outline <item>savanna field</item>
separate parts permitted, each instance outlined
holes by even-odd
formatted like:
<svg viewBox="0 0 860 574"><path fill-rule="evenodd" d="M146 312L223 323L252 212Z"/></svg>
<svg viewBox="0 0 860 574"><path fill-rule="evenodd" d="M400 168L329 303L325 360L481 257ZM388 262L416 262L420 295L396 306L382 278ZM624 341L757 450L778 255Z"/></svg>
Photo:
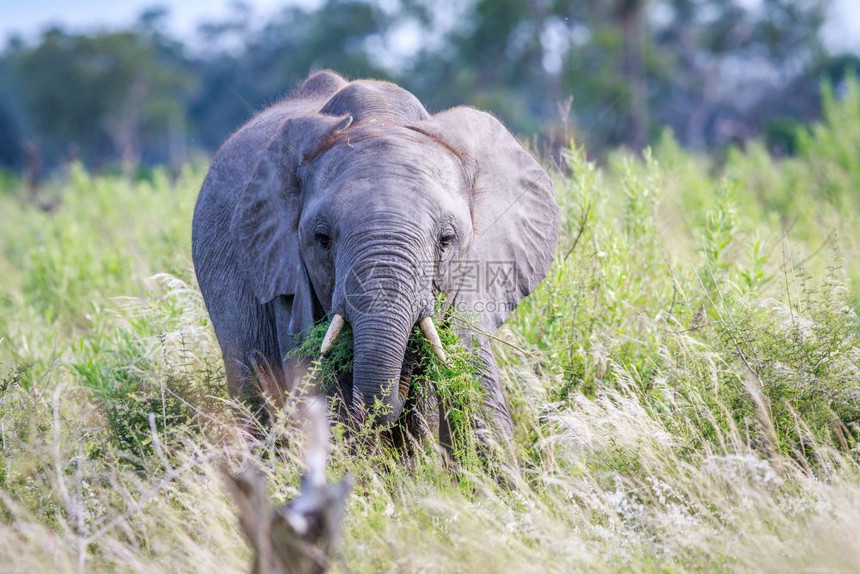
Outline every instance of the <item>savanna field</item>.
<svg viewBox="0 0 860 574"><path fill-rule="evenodd" d="M666 135L640 158L617 151L598 166L576 147L554 173L563 219L556 260L546 280L499 331L495 347L516 426L515 455L521 474L513 488L500 486L476 456L463 432L459 469L449 471L432 443L408 465L377 441L364 441L357 455L335 428L330 477L353 477L335 572L793 571L857 572L860 566L860 95L856 81L839 100L826 92L826 119L798 135L794 156L777 159L756 142L712 160L689 154ZM0 563L5 571L247 572L252 557L238 524L222 471L256 464L265 474L275 501L290 500L299 489L302 441L282 440L296 433L285 415L253 440L240 435L241 406L227 399L221 356L190 266L190 217L206 165L196 163L174 176L158 169L132 182L118 176L89 174L75 165L44 186L41 202L54 205L50 212L24 201L18 180L0 179ZM469 410L471 373L444 332L454 362L433 372L438 385L465 414Z"/></svg>

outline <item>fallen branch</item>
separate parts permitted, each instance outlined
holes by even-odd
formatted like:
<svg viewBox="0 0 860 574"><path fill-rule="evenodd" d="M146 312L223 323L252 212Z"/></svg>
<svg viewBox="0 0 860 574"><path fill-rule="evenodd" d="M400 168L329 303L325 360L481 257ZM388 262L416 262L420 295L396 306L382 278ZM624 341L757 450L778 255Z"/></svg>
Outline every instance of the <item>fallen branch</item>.
<svg viewBox="0 0 860 574"><path fill-rule="evenodd" d="M305 411L309 438L305 458L306 472L302 478L300 494L292 502L277 508L272 507L263 475L255 464L236 475L228 474L230 491L238 507L240 523L254 551L254 561L251 572L255 574L295 574L322 573L329 567L333 550L338 539L346 498L351 488L351 480L348 476L336 484L327 484L325 474L329 444L329 431L324 400L314 399Z"/></svg>

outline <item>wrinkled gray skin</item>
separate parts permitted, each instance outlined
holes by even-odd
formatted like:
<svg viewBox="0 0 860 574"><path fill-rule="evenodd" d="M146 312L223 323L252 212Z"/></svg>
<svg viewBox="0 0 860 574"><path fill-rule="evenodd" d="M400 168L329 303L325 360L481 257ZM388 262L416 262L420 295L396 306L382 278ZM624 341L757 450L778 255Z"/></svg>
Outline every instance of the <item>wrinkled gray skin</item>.
<svg viewBox="0 0 860 574"><path fill-rule="evenodd" d="M551 263L557 239L558 213L549 176L496 119L486 113L462 106L430 116L414 95L390 83L363 80L350 82L326 70L310 76L293 94L256 116L233 135L217 153L199 195L193 219L193 258L198 280L222 349L231 395L247 397L259 389L290 391L304 371L303 365L285 357L305 330L328 313L340 313L351 323L354 335L354 371L343 378L342 391L356 417L377 399L389 408L375 420L386 426L402 415L405 399L398 391L397 380L409 377L410 365L403 366L408 337L415 323L433 312L434 296L441 292L479 328L474 332L462 328L461 338L479 357L488 413L497 440L512 436L512 422L498 381L498 368L487 337L478 331L494 333L517 303L537 286ZM479 271L478 283L454 280L451 270L462 260ZM486 281L487 269L500 269L498 262L513 262L513 282Z"/></svg>

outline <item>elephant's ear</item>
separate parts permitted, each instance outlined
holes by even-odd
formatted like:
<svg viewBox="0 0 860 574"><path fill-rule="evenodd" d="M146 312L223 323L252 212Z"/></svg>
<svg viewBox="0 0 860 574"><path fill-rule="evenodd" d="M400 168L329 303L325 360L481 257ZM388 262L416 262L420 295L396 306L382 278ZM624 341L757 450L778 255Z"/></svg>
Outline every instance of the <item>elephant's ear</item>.
<svg viewBox="0 0 860 574"><path fill-rule="evenodd" d="M462 276L453 287L458 307L477 317L485 329L493 333L516 307L521 299L529 294L545 276L553 259L558 236L558 212L551 177L532 155L523 148L501 123L490 114L462 106L437 114L433 118L449 144L460 152L470 179L473 229L473 238L461 266Z"/></svg>
<svg viewBox="0 0 860 574"><path fill-rule="evenodd" d="M350 126L353 118L318 115L287 120L281 124L259 127L272 132L249 181L243 191L232 216L231 230L240 254L243 268L260 303L264 304L281 295L292 297L291 332L296 333L304 327L304 323L313 321L313 298L308 276L300 255L298 228L302 201L297 174L305 156L318 148L327 137Z"/></svg>

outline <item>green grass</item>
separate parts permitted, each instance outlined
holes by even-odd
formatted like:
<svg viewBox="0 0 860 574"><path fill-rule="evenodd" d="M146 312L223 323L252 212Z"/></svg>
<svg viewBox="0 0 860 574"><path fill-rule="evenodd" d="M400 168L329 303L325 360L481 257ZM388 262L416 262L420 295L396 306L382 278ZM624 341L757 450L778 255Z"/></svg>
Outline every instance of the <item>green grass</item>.
<svg viewBox="0 0 860 574"><path fill-rule="evenodd" d="M828 96L825 121L801 137L797 156L776 161L758 144L731 151L719 165L681 150L668 135L640 159L618 152L602 168L589 162L582 148L570 152L565 172L555 174L563 218L557 258L546 280L499 331L495 348L515 422L514 455L521 473L515 489L504 488L467 448L456 473L449 470L432 442L407 464L379 441L364 440L358 449L336 433L330 475L355 477L336 571L799 571L855 571L860 569L860 321L860 92L854 83L841 103ZM296 495L302 445L275 439L297 431L287 415L275 420L267 436L254 443L241 438L242 407L227 399L221 358L190 264L190 218L204 169L191 167L174 179L157 170L147 181L130 182L73 168L45 191L60 200L53 214L37 210L19 199L10 180L0 195L0 561L19 571L247 571L250 555L224 487L219 465L261 465L277 501ZM427 374L464 422L477 399L471 363L446 329L440 331L453 360L443 367L422 347ZM351 359L346 335L318 367L321 376ZM302 353L313 356L325 325L316 330ZM460 424L459 445L470 445L469 424Z"/></svg>

